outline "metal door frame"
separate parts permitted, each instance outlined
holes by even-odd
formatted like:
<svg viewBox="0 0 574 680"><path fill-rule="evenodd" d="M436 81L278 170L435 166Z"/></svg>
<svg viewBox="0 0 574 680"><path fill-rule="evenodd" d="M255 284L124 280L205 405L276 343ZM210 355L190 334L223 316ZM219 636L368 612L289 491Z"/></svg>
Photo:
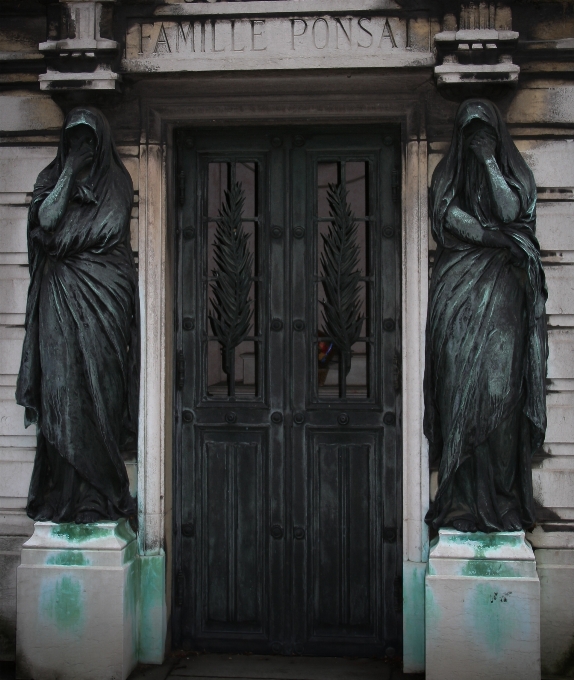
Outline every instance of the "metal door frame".
<svg viewBox="0 0 574 680"><path fill-rule="evenodd" d="M176 616L182 601L183 582L181 578L181 534L187 531L191 532L194 528L178 525L181 506L181 474L182 456L180 432L186 413L179 414L176 407L173 415L174 451L173 480L174 515L173 520L173 543L174 558L172 568L173 587L172 592L172 624L175 640L181 639L179 623ZM180 212L179 207L174 216L176 220L173 276L175 288L174 303L174 342L181 330L182 321L179 317L181 308L180 288L181 284L180 253L181 238L195 238L195 232L192 236L190 229L180 222ZM399 397L396 401L396 421L385 420L385 424L395 428L399 459L398 479L395 490L395 501L399 518L402 516L401 503L400 462L402 458L401 451L401 401ZM184 201L185 179L180 173L178 161L178 148L173 152L174 168L174 176L177 180L176 189L176 201L181 207ZM175 138L181 149L197 134L201 134L202 128L186 128L175 131ZM175 378L173 382L173 404L177 404L178 383L182 372L181 359L175 351L173 367ZM401 287L400 266L401 258L401 245L399 240L398 252L399 262L396 282L399 298L398 309L400 309ZM399 524L399 530L391 537L392 529L385 529L385 536L381 539L401 542L402 532ZM400 583L395 583L395 596L398 608L402 591ZM400 174L396 175L394 182L398 196L396 200L400 201ZM381 126L381 132L394 124L390 121L385 121ZM363 125L359 123L345 125L345 127L355 127L359 133ZM289 126L293 134L300 129L301 125L296 124ZM342 127L340 123L334 122L331 127L335 130ZM399 333L399 346L401 346L400 321L396 326ZM293 171L289 162L284 170L288 173ZM310 392L311 407L317 406ZM290 247L287 254L288 258L294 256ZM279 126L257 126L262 128L267 127L274 130ZM309 254L305 254L305 262L308 258ZM263 386L266 392L268 386ZM395 414L385 414L385 417ZM285 126L280 127L285 130Z"/></svg>

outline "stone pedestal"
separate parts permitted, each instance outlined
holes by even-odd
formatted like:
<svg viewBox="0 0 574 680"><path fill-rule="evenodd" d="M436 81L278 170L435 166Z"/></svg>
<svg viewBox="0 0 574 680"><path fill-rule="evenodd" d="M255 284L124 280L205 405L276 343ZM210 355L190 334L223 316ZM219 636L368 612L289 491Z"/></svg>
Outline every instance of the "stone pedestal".
<svg viewBox="0 0 574 680"><path fill-rule="evenodd" d="M125 680L136 664L138 632L136 615L138 582L138 565L135 535L125 520L82 525L36 522L33 536L23 545L17 580L17 678L43 680Z"/></svg>
<svg viewBox="0 0 574 680"><path fill-rule="evenodd" d="M441 529L431 548L425 586L426 650L426 680L540 680L540 587L534 554L523 532L475 533L462 533L452 529Z"/></svg>
<svg viewBox="0 0 574 680"><path fill-rule="evenodd" d="M574 623L574 520L547 525L543 528L539 526L527 536L535 551L541 590L541 665L543 677L572 677L574 673L574 647L573 643Z"/></svg>

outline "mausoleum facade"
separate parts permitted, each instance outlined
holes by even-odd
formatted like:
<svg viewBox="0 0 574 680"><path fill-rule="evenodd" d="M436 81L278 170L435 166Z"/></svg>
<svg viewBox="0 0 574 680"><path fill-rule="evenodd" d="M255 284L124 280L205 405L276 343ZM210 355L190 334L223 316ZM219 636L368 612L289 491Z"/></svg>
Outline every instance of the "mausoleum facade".
<svg viewBox="0 0 574 680"><path fill-rule="evenodd" d="M112 568L97 550L120 550L135 565L123 585L134 599L117 617L131 617L121 674L137 662L160 663L171 649L293 654L402 657L405 672L424 672L429 631L425 629L425 577L429 572L429 544L437 535L424 521L437 489L437 474L423 429L425 349L429 285L438 246L430 229L429 190L434 170L449 149L459 103L472 97L494 102L536 185L536 231L548 289L547 314L546 441L531 459L536 524L526 534L536 562L522 543L523 572L539 590L539 609L527 610L538 626L542 677L574 675L574 294L574 54L574 4L567 2L456 3L449 0L264 0L228 1L27 0L0 8L0 650L0 660L16 658L18 609L44 606L45 596L17 594L18 571L37 563L21 548L27 540L40 551L79 549L83 534L51 536L25 513L37 443L35 425L24 428L24 411L14 397L21 358L29 281L27 223L36 177L56 156L65 118L76 107L97 107L107 120L120 158L134 183L130 225L139 289L139 429L137 443L122 452L138 513L119 527L107 526L86 554L98 568ZM329 285L344 287L349 323L341 327ZM78 618L60 624L72 635L89 600L78 595ZM80 562L51 562L72 581ZM499 561L511 561L512 538L501 542ZM488 649L493 634L474 626Z"/></svg>

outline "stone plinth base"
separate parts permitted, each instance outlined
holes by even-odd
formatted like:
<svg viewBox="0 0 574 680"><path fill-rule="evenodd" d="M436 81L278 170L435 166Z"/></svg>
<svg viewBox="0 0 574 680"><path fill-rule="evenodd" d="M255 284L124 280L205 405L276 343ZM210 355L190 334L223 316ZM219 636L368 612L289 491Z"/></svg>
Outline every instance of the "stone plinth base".
<svg viewBox="0 0 574 680"><path fill-rule="evenodd" d="M437 540L431 548L425 586L426 650L426 680L540 680L540 587L534 554L523 532L475 533L462 533L452 529L441 529Z"/></svg>
<svg viewBox="0 0 574 680"><path fill-rule="evenodd" d="M544 677L551 676L566 677L574 675L573 635L574 631L574 549L548 549L536 549L537 569L541 584L541 664ZM557 539L564 543L564 534Z"/></svg>
<svg viewBox="0 0 574 680"><path fill-rule="evenodd" d="M36 522L33 536L23 545L17 580L17 678L43 680L125 680L136 664L138 631L136 615L138 580L138 566L135 536L125 520L82 525Z"/></svg>

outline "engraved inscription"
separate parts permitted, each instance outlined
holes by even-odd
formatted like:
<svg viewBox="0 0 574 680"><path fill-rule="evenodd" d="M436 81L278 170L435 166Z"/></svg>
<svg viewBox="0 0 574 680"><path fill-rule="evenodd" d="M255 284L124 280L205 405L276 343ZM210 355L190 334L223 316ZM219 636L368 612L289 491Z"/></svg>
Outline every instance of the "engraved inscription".
<svg viewBox="0 0 574 680"><path fill-rule="evenodd" d="M374 45L374 32L378 35L377 46L380 50L385 47L397 48L398 45L389 19L385 19L381 29L381 23L367 17L354 18L354 17L328 19L323 17L308 20L301 18L291 19L291 50L301 49L310 45L319 51L328 47L334 49L351 49L355 46L361 48L368 49ZM305 36L309 31L310 36L305 41Z"/></svg>
<svg viewBox="0 0 574 680"><path fill-rule="evenodd" d="M155 21L135 21L129 25L126 37L126 60L166 57L177 59L192 59L220 54L242 58L259 53L290 57L304 57L329 53L335 56L344 52L353 53L359 57L366 54L390 53L406 49L406 26L404 21L395 17L365 16L332 17L328 16L290 18L224 18Z"/></svg>

